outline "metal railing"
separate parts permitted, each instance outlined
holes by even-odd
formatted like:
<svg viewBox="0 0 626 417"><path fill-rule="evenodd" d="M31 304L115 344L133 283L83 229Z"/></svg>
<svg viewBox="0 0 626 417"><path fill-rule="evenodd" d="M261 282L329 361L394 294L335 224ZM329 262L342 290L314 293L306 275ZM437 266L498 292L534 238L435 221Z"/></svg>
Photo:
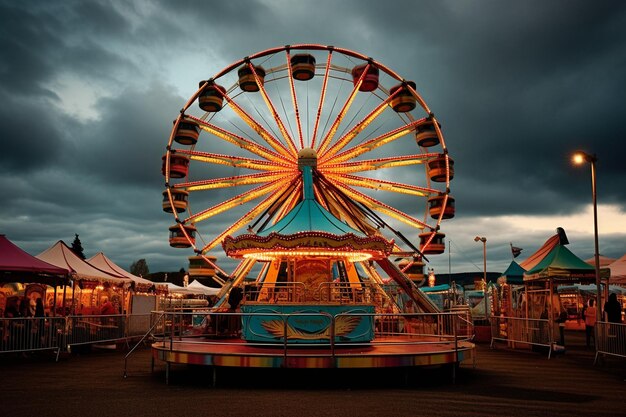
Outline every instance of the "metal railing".
<svg viewBox="0 0 626 417"><path fill-rule="evenodd" d="M373 323L374 339L383 337L386 343L438 343L448 341L470 341L473 337L473 328L471 319L466 312L428 313L392 313L388 314L370 313L342 313L334 315L325 312L307 313L280 313L268 312L260 313L220 312L212 311L205 314L202 321L197 325L199 312L153 312L152 336L155 340L163 342L163 346L169 345L170 350L176 341L198 339L193 343L218 344L227 344L229 337L240 337L242 324L254 317L269 318L282 322L283 330L282 337L279 333L276 343L248 342L248 345L275 345L282 344L286 356L288 347L312 345L300 340L296 343L284 336L290 323L295 319L313 316L323 316L329 324L326 330L313 345L319 348L328 347L330 356L334 356L337 342L336 324L341 317L356 316L367 319ZM352 346L368 343L359 342L341 343Z"/></svg>
<svg viewBox="0 0 626 417"><path fill-rule="evenodd" d="M52 350L57 352L57 359L60 352L70 351L72 346L119 342L141 337L146 334L151 325L149 313L144 315L114 315L50 317L40 318L0 318L0 353L22 352Z"/></svg>
<svg viewBox="0 0 626 417"><path fill-rule="evenodd" d="M548 358L550 358L555 344L555 338L553 326L547 319L535 319L515 317L501 316L499 317L493 317L489 318L491 330L491 347L493 348L496 341L506 342L514 347L516 343L539 346L543 346L548 348Z"/></svg>
<svg viewBox="0 0 626 417"><path fill-rule="evenodd" d="M599 355L608 355L622 358L626 358L626 324L605 322L597 322L595 328L596 354L594 360L594 364L598 362Z"/></svg>

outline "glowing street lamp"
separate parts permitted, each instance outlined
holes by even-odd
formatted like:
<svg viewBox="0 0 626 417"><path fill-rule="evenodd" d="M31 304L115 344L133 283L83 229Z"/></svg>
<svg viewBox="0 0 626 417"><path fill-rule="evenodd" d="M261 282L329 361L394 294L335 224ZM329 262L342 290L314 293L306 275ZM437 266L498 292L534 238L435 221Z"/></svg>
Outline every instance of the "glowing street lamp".
<svg viewBox="0 0 626 417"><path fill-rule="evenodd" d="M485 283L487 282L486 277L486 241L487 241L486 237L482 237L476 236L474 239L475 242L479 242L479 241L483 243L483 279Z"/></svg>
<svg viewBox="0 0 626 417"><path fill-rule="evenodd" d="M578 165L580 165L586 162L590 163L591 167L592 191L593 212L594 224L594 236L595 252L594 256L595 260L595 277L597 294L596 297L596 317L597 321L601 321L601 295L600 272L599 254L598 233L597 206L597 191L596 187L597 183L596 178L596 166L597 158L595 154L593 156L582 151L576 151L573 156L573 162Z"/></svg>

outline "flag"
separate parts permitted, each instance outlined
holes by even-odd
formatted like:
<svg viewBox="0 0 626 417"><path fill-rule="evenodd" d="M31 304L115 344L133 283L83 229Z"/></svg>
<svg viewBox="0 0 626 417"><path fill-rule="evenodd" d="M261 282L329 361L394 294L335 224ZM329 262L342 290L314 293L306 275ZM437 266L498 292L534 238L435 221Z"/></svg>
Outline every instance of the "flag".
<svg viewBox="0 0 626 417"><path fill-rule="evenodd" d="M511 250L513 258L515 258L521 254L522 248L516 247L511 244Z"/></svg>

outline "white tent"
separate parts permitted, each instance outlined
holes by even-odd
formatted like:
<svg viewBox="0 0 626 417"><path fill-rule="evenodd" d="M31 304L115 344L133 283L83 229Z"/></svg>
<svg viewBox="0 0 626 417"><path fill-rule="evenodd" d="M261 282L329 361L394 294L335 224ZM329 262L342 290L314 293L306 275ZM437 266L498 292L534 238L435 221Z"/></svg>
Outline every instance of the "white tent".
<svg viewBox="0 0 626 417"><path fill-rule="evenodd" d="M102 284L109 284L124 288L130 287L132 283L132 279L115 274L108 273L90 264L79 257L62 241L58 242L43 252L36 256L39 259L62 268L69 270L73 280L80 284L84 281L96 282Z"/></svg>
<svg viewBox="0 0 626 417"><path fill-rule="evenodd" d="M174 284L172 283L166 282L162 284L167 285L168 293L172 294L187 295L197 295L198 293L183 287Z"/></svg>
<svg viewBox="0 0 626 417"><path fill-rule="evenodd" d="M219 288L215 288L206 286L202 284L196 280L193 281L193 282L189 284L186 288L193 291L197 291L204 295L210 296L211 295L216 295L222 290Z"/></svg>
<svg viewBox="0 0 626 417"><path fill-rule="evenodd" d="M134 282L135 290L145 292L147 291L155 285L155 283L144 278L129 273L109 259L103 252L99 252L99 253L88 259L87 262L101 270L117 276L131 279Z"/></svg>
<svg viewBox="0 0 626 417"><path fill-rule="evenodd" d="M609 267L611 273L610 278L610 283L615 284L622 285L626 285L626 254L607 266Z"/></svg>

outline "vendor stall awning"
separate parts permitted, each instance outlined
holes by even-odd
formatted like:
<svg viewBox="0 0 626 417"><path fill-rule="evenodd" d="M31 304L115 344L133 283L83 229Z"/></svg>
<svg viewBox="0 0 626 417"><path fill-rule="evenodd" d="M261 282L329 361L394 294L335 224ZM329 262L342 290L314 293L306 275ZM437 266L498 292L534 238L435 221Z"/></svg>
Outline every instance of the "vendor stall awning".
<svg viewBox="0 0 626 417"><path fill-rule="evenodd" d="M67 282L69 273L68 269L54 265L29 254L10 241L5 235L0 235L0 282L33 282L54 285L62 284Z"/></svg>
<svg viewBox="0 0 626 417"><path fill-rule="evenodd" d="M548 279L563 282L573 282L586 283L595 282L595 268L591 266L571 252L571 251L561 244L557 244L535 267L527 271L524 275L524 282ZM600 271L601 278L608 279L610 273L608 268L602 268Z"/></svg>

